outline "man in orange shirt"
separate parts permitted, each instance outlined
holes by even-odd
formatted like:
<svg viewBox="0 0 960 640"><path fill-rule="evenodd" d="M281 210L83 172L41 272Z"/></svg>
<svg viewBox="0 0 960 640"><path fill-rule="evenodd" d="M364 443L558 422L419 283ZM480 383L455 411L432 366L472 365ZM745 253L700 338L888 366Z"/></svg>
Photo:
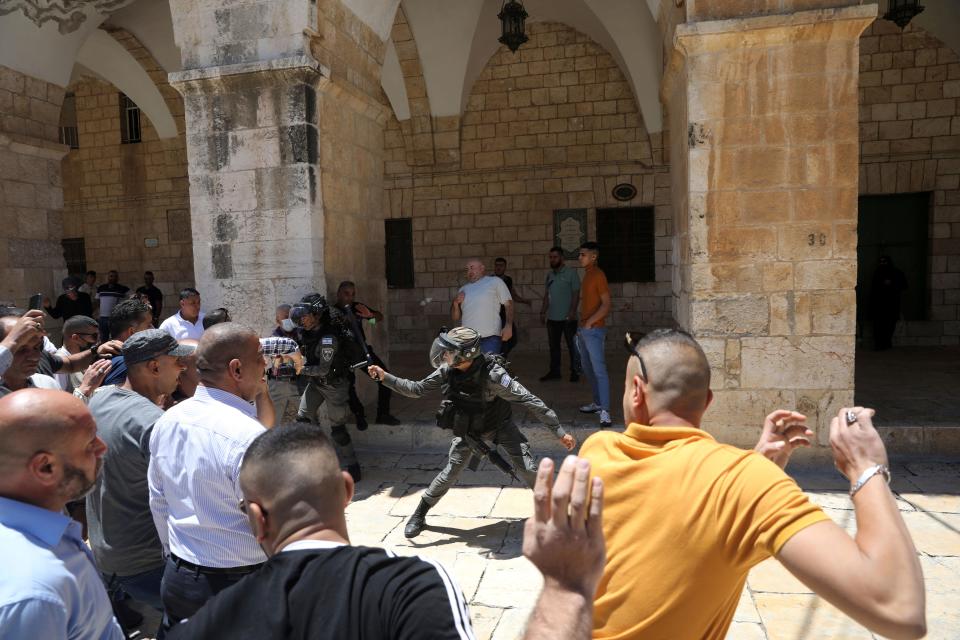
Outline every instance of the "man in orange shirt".
<svg viewBox="0 0 960 640"><path fill-rule="evenodd" d="M767 417L755 452L717 443L699 425L712 398L709 367L702 349L688 333L675 330L658 330L642 338L628 333L628 359L623 404L626 432L597 432L583 444L580 455L589 460L604 489L603 527L607 548L605 569L595 594L594 639L724 639L733 617L750 567L773 555L797 578L849 616L878 634L892 638L919 638L925 634L925 597L922 573L911 538L885 480L889 478L885 448L872 423L873 410L860 407L842 409L830 425L830 438L836 466L849 480L858 527L854 539L827 517L782 470L795 447L810 443L804 415L790 411L776 410Z"/></svg>
<svg viewBox="0 0 960 640"><path fill-rule="evenodd" d="M586 374L591 385L592 393L592 403L580 407L580 411L586 413L600 413L600 427L611 427L609 380L605 362L604 347L606 331L605 320L611 308L611 302L609 288L605 274L597 265L599 254L599 245L595 242L587 242L580 246L578 257L579 265L585 269L581 287L580 323L577 334L577 344L583 370Z"/></svg>

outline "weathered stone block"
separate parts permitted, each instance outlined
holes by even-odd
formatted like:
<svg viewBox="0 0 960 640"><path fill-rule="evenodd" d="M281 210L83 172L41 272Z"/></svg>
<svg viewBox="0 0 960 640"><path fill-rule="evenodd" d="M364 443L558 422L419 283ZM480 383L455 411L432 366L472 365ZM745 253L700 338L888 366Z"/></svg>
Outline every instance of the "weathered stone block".
<svg viewBox="0 0 960 640"><path fill-rule="evenodd" d="M742 383L745 388L772 389L821 388L852 389L854 366L854 336L816 336L792 338L784 337L744 337L741 341Z"/></svg>

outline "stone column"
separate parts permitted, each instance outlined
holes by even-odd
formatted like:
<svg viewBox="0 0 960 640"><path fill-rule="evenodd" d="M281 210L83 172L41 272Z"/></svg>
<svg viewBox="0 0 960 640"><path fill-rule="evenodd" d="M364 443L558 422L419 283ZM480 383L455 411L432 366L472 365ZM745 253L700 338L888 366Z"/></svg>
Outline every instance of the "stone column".
<svg viewBox="0 0 960 640"><path fill-rule="evenodd" d="M30 295L39 291L53 298L60 292L60 280L65 274L65 264L61 245L63 196L60 161L69 148L58 143L58 122L64 94L63 88L0 65L0 302L26 306Z"/></svg>
<svg viewBox="0 0 960 640"><path fill-rule="evenodd" d="M271 326L275 304L293 300L311 290L323 291L324 229L322 202L318 186L318 139L316 123L316 87L323 73L318 63L305 55L262 62L253 62L205 68L171 74L171 83L183 94L189 171L195 279L206 309L226 306L234 318L260 330Z"/></svg>
<svg viewBox="0 0 960 640"><path fill-rule="evenodd" d="M807 414L821 444L826 444L829 420L839 406L852 403L854 376L857 190L858 168L858 37L876 16L876 5L743 18L701 21L677 25L673 39L674 51L665 74L663 97L670 113L672 186L676 220L674 296L675 318L700 339L711 361L715 399L703 426L724 442L753 445L765 414L778 407L795 408Z"/></svg>
<svg viewBox="0 0 960 640"><path fill-rule="evenodd" d="M382 102L379 76L384 54L383 40L337 0L288 0L282 4L248 0L171 0L174 27L185 70L171 75L171 83L184 95L196 280L206 309L225 305L236 319L263 331L272 327L275 304L294 301L309 291L327 292L343 279L355 280L361 300L384 310L382 194L383 190L383 128L389 108ZM386 353L385 341L372 340Z"/></svg>

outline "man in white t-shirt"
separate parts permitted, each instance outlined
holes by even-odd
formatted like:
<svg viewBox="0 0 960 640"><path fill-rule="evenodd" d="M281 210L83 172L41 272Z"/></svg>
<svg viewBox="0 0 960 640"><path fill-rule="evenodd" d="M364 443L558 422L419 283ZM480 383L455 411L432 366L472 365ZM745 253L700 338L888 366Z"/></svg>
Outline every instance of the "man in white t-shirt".
<svg viewBox="0 0 960 640"><path fill-rule="evenodd" d="M163 330L178 340L186 339L199 340L204 332L203 321L205 314L201 312L201 298L199 292L190 286L179 291L179 311L165 320L160 324L159 329Z"/></svg>
<svg viewBox="0 0 960 640"><path fill-rule="evenodd" d="M500 354L502 343L512 338L513 315L514 311L512 297L504 281L497 277L486 276L484 263L479 259L471 258L465 266L468 283L461 287L451 306L451 315L454 322L477 331L481 337L481 350L485 353ZM499 313L501 304L505 310L505 324L502 324Z"/></svg>

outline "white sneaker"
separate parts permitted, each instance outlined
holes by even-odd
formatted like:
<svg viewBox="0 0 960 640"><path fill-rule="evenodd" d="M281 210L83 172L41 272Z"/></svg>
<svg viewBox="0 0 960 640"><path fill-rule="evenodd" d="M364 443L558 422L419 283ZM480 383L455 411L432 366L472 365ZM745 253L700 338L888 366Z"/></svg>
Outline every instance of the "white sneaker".
<svg viewBox="0 0 960 640"><path fill-rule="evenodd" d="M595 403L592 403L579 407L579 411L583 413L595 413L601 410L601 407Z"/></svg>
<svg viewBox="0 0 960 640"><path fill-rule="evenodd" d="M606 428L612 426L612 422L611 417L609 412L602 410L600 412L600 422L601 428Z"/></svg>

